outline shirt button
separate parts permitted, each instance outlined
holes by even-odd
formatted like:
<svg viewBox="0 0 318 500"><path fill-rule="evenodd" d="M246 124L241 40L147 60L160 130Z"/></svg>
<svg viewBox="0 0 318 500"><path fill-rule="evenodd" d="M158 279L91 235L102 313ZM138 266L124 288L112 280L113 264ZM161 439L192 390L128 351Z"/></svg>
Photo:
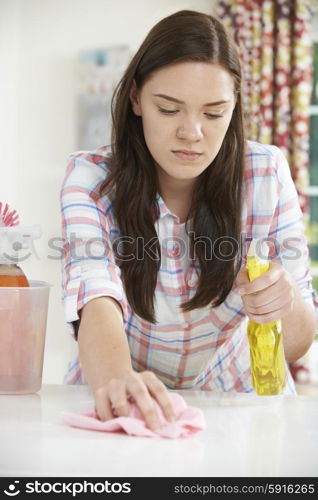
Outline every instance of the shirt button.
<svg viewBox="0 0 318 500"><path fill-rule="evenodd" d="M172 256L178 256L180 252L179 247L178 245L174 244L172 248L170 253L171 253Z"/></svg>
<svg viewBox="0 0 318 500"><path fill-rule="evenodd" d="M187 282L189 283L187 283L189 287L195 287L197 283L197 279L196 278L192 278Z"/></svg>
<svg viewBox="0 0 318 500"><path fill-rule="evenodd" d="M178 255L179 255L179 246L175 243L171 242L173 241L168 241L166 246L168 253L169 256L173 256L174 257Z"/></svg>
<svg viewBox="0 0 318 500"><path fill-rule="evenodd" d="M188 328L190 325L190 323L188 322L184 322L182 325L183 328Z"/></svg>

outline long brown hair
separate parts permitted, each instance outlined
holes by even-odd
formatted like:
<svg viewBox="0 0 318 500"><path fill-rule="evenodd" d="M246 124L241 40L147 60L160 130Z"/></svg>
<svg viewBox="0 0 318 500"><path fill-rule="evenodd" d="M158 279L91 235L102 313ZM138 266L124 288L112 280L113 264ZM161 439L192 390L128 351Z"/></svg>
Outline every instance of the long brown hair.
<svg viewBox="0 0 318 500"><path fill-rule="evenodd" d="M153 27L132 59L114 92L112 102L111 172L99 188L101 197L114 188L113 213L123 240L120 251L121 257L116 256L128 301L134 312L147 321L156 323L154 312L154 296L161 259L160 245L154 223L159 214L156 196L159 189L154 161L146 145L143 132L141 117L134 114L130 100L130 93L134 79L139 90L154 71L165 66L184 61L198 61L218 64L228 71L233 78L236 103L229 126L218 154L213 161L196 180L189 216L193 221L193 233L195 237L195 256L198 260L200 270L197 290L192 299L181 305L184 312L206 306L217 307L224 301L231 290L241 263L241 215L245 141L241 97L241 68L236 46L219 20L210 15L190 10L182 10L163 19ZM152 242L151 249L156 255L155 260L145 252L143 258L123 259L122 255L138 255L137 241L141 236L145 244ZM209 256L199 243L200 238L212 242L213 251ZM191 255L194 255L194 238L190 240ZM226 260L220 258L226 252ZM128 236L129 244L124 242Z"/></svg>

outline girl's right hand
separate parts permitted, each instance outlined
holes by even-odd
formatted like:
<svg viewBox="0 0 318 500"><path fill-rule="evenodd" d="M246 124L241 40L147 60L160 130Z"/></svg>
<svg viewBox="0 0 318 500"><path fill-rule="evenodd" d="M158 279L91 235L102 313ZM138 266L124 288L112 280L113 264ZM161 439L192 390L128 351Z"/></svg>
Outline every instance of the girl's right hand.
<svg viewBox="0 0 318 500"><path fill-rule="evenodd" d="M94 395L96 412L102 421L106 421L121 416L128 416L128 399L132 398L139 408L145 419L147 426L156 433L160 430L160 426L158 417L152 397L155 398L162 410L165 417L168 421L173 421L176 417L171 399L168 391L165 386L156 376L153 372L149 371L138 372L132 371L111 379L108 383L98 388L93 391Z"/></svg>

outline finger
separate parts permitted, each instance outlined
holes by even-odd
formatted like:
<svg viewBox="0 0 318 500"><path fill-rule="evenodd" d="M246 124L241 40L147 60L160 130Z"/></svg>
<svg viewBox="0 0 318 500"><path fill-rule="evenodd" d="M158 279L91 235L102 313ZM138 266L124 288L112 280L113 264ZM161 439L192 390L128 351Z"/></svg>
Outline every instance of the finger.
<svg viewBox="0 0 318 500"><path fill-rule="evenodd" d="M282 271L281 268L276 267L271 269L265 273L261 276L250 282L241 287L238 292L241 295L247 295L259 292L271 286L281 279L282 275Z"/></svg>
<svg viewBox="0 0 318 500"><path fill-rule="evenodd" d="M145 384L143 382L141 378L134 377L130 377L127 381L127 389L130 395L132 396L144 417L148 427L155 432L159 431L161 426L159 422L159 419L152 399Z"/></svg>
<svg viewBox="0 0 318 500"><path fill-rule="evenodd" d="M272 313L258 315L254 314L253 315L249 314L248 315L251 320L257 323L262 323L262 324L274 322L283 319L286 315L290 313L292 309L293 304L289 304L283 308L270 312Z"/></svg>
<svg viewBox="0 0 318 500"><path fill-rule="evenodd" d="M294 299L295 295L294 289L287 285L282 288L276 284L267 289L258 293L249 295L245 295L243 299L244 303L244 306L248 308L250 312L258 314L260 309L266 309L266 313L271 310L275 310L291 301Z"/></svg>
<svg viewBox="0 0 318 500"><path fill-rule="evenodd" d="M124 382L120 380L115 379L110 381L108 388L109 399L113 413L118 417L123 416L128 416L128 404L127 399L126 386Z"/></svg>
<svg viewBox="0 0 318 500"><path fill-rule="evenodd" d="M250 282L246 268L242 268L237 275L235 282L239 287L242 287L249 284Z"/></svg>
<svg viewBox="0 0 318 500"><path fill-rule="evenodd" d="M107 394L105 390L101 391L96 390L94 395L95 403L95 410L100 420L105 421L110 420L115 417L114 416L112 412L110 403Z"/></svg>
<svg viewBox="0 0 318 500"><path fill-rule="evenodd" d="M270 314L275 311L286 308L289 305L293 303L293 297L291 294L290 296L282 298L282 297L265 306L253 307L246 306L245 308L248 313L248 314L257 315L261 315Z"/></svg>
<svg viewBox="0 0 318 500"><path fill-rule="evenodd" d="M174 407L169 393L165 386L156 376L153 372L147 371L142 373L142 377L146 384L151 394L156 400L162 409L165 417L170 422L176 420L176 415Z"/></svg>

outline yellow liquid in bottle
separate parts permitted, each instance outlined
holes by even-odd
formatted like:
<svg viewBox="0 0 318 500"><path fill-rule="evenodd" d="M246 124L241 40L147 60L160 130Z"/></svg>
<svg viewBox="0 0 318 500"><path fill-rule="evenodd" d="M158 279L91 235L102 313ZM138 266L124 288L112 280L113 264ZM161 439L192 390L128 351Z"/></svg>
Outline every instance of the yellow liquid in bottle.
<svg viewBox="0 0 318 500"><path fill-rule="evenodd" d="M277 321L264 324L259 324L249 320L247 329L247 333L250 347L250 353L252 381L255 390L258 395L277 395L281 393L286 383L286 373L285 360L282 335L281 330L281 321ZM266 272L269 268L269 263L261 264L258 258L248 256L246 266L250 281L252 281Z"/></svg>

